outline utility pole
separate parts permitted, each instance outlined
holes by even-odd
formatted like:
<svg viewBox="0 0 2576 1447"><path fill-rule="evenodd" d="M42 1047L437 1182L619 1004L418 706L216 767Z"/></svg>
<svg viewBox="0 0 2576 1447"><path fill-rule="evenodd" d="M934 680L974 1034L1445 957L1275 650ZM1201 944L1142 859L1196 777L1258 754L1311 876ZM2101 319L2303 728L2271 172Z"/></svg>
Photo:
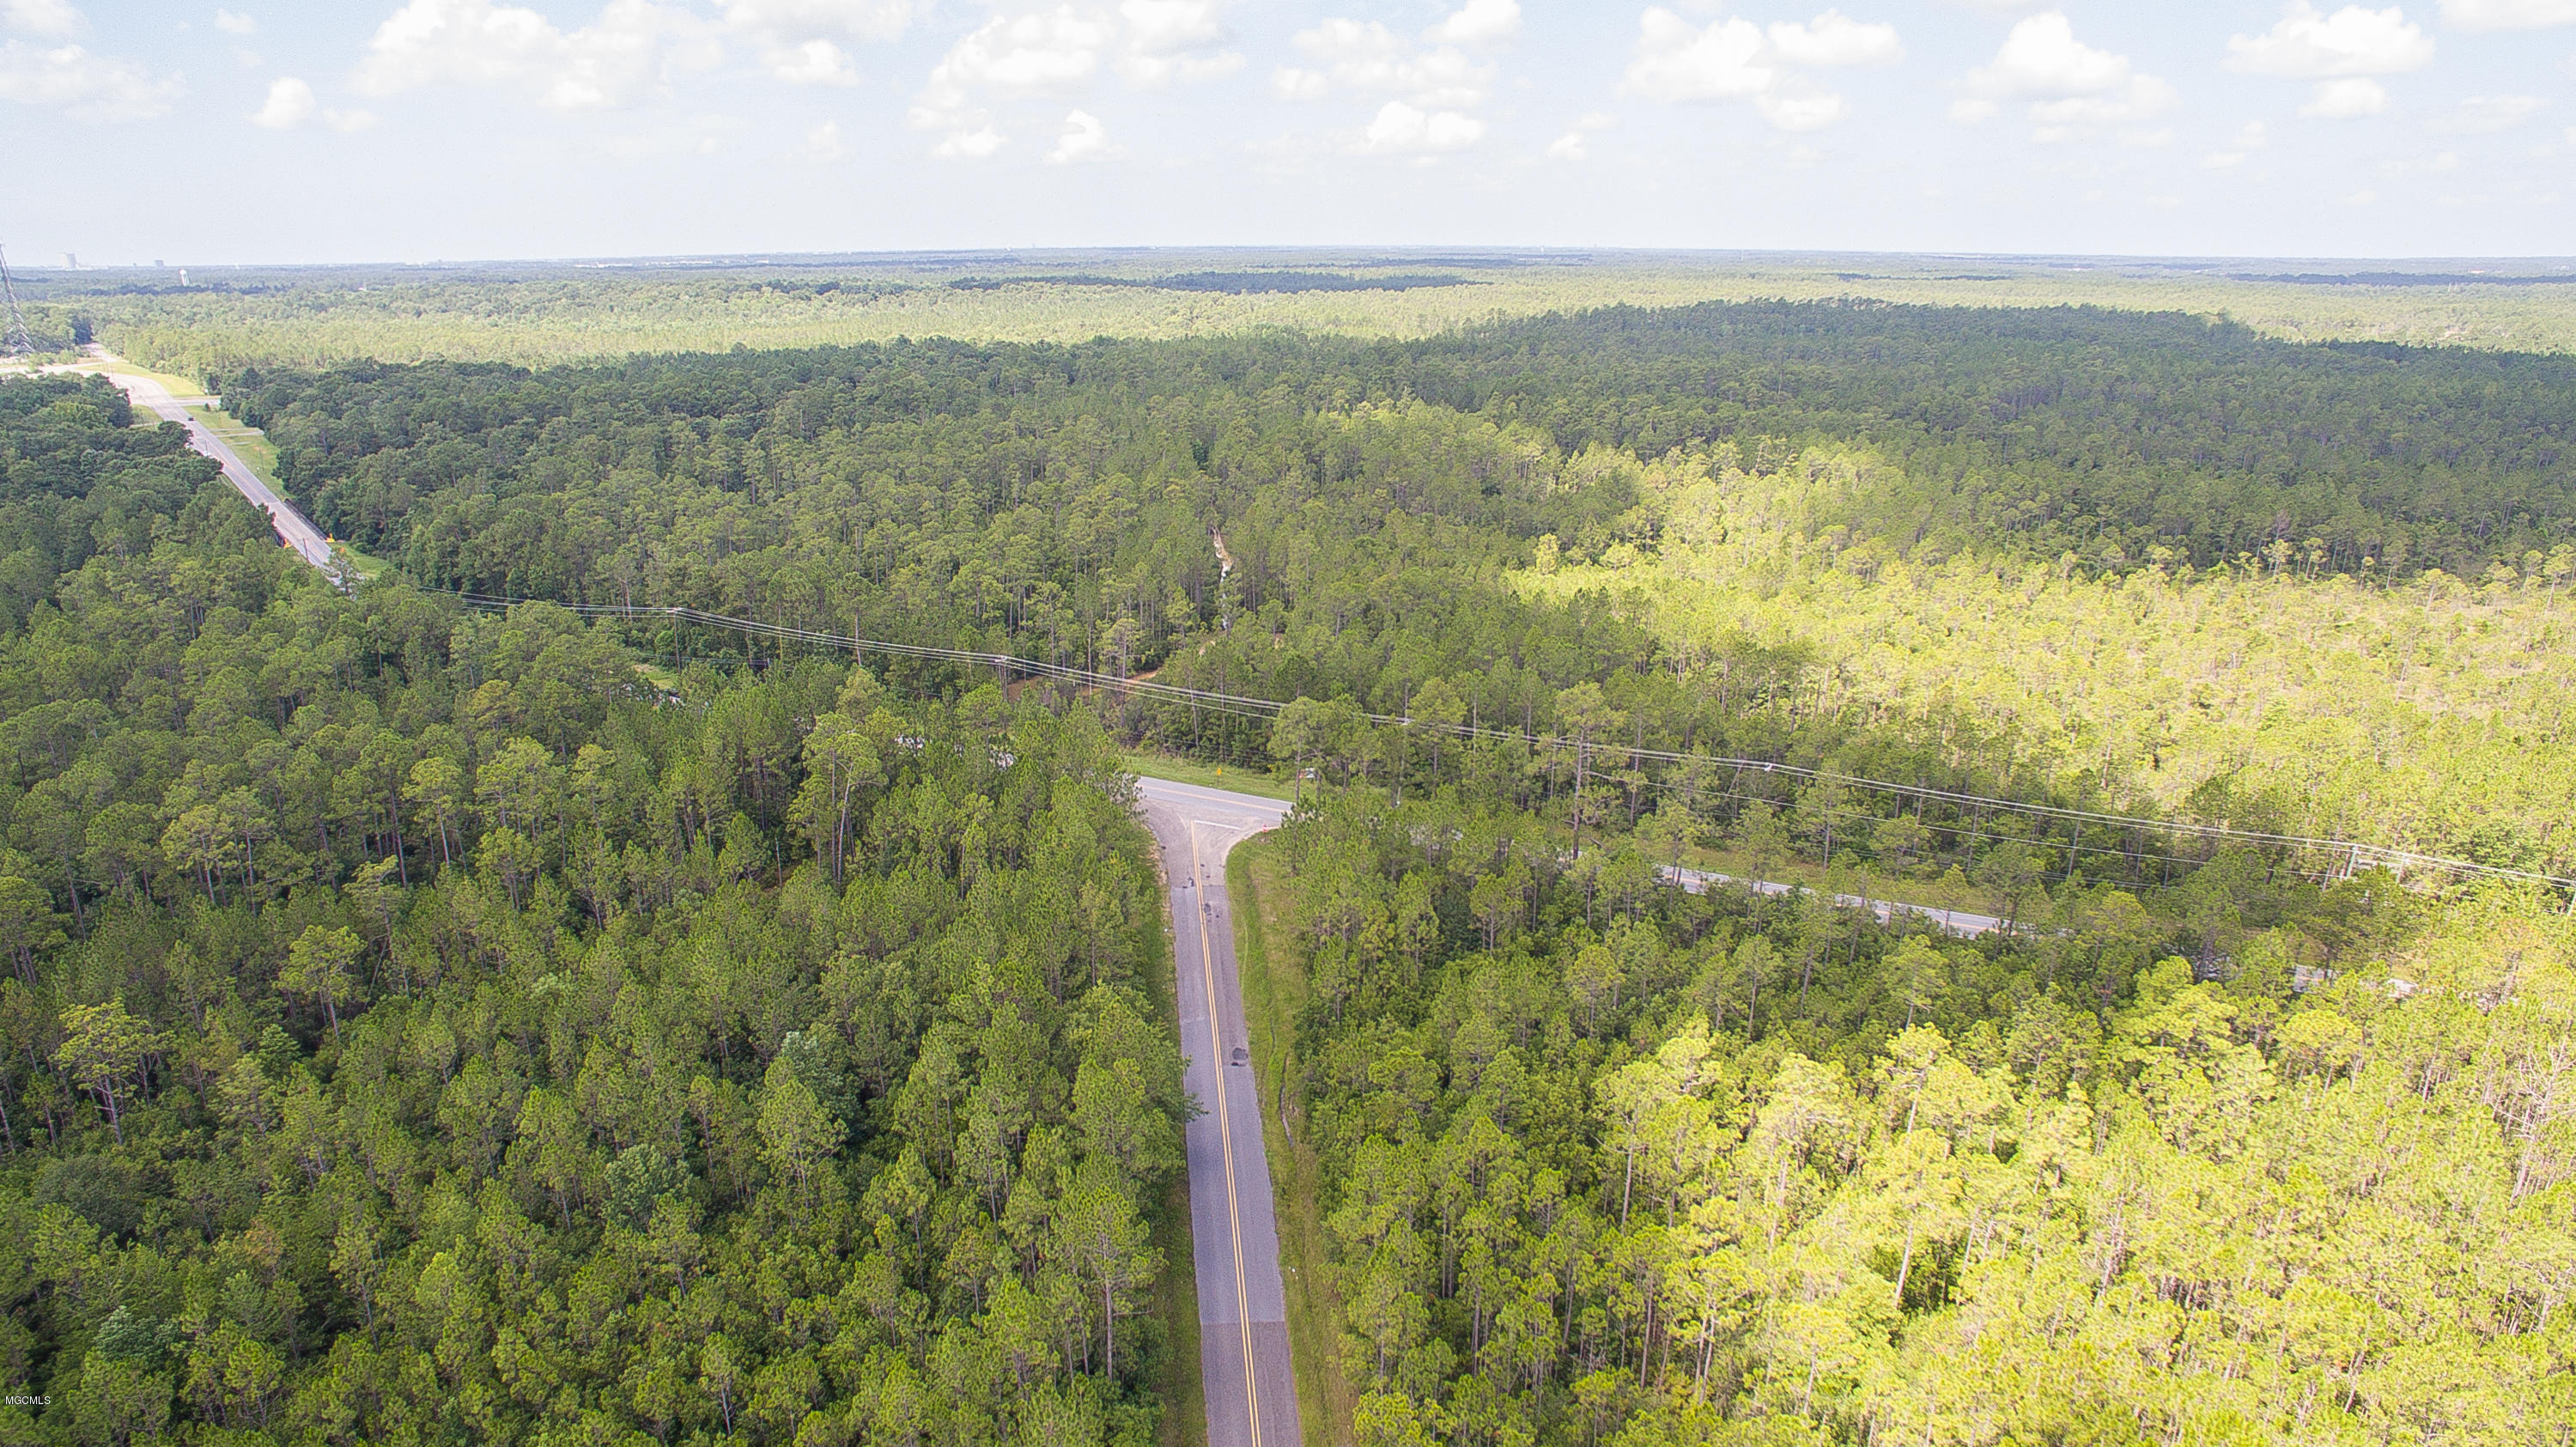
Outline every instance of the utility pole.
<svg viewBox="0 0 2576 1447"><path fill-rule="evenodd" d="M35 349L25 324L20 304L14 289L14 282L8 270L5 255L5 246L0 246L0 295L5 295L8 317L4 354L11 356L32 355Z"/></svg>

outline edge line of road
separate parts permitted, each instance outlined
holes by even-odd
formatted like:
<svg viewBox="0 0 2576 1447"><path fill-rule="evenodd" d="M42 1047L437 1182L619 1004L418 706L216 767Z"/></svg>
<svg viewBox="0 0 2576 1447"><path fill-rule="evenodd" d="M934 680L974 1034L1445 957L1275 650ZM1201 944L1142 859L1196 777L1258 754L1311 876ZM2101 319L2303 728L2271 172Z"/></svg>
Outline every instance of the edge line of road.
<svg viewBox="0 0 2576 1447"><path fill-rule="evenodd" d="M1229 1235L1251 1447L1261 1447L1260 1409L1240 1231L1239 1211L1225 1072L1230 1066L1223 1049L1213 972L1205 873L1199 854L1199 820L1185 821L1197 909L1203 981L1208 1003L1208 1028L1227 1201Z"/></svg>

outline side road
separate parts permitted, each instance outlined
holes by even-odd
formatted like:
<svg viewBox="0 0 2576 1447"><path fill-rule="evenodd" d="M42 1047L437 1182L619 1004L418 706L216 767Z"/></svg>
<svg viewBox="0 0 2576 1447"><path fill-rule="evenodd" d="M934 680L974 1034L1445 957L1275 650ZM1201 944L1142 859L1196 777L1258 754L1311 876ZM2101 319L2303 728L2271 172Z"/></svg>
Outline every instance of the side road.
<svg viewBox="0 0 2576 1447"><path fill-rule="evenodd" d="M1924 920L1951 934L1967 938L2006 928L2004 920L1990 915L1838 893L1832 902L1844 908L1869 909L1881 923L1892 923L1899 913ZM1772 881L1746 879L1693 869L1659 866L1658 872L1664 879L1679 883L1687 892L1702 893L1712 886L1743 886L1758 894L1775 896L1793 893L1799 886Z"/></svg>

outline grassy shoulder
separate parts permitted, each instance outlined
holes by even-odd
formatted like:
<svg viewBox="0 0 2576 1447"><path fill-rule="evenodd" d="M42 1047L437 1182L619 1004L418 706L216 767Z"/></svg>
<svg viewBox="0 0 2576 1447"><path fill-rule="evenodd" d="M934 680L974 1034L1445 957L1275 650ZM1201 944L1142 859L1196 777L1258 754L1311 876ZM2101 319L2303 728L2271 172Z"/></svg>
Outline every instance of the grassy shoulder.
<svg viewBox="0 0 2576 1447"><path fill-rule="evenodd" d="M1266 1154L1273 1184L1292 1357L1306 1447L1343 1447L1352 1440L1353 1394L1339 1360L1341 1306L1326 1250L1319 1162L1310 1146L1302 1143L1303 1109L1283 1098L1282 1084L1296 1073L1294 1020L1307 988L1302 970L1286 948L1273 952L1269 942L1285 939L1288 876L1274 838L1261 838L1236 847L1228 859L1228 888L1232 899L1239 975L1262 1110Z"/></svg>
<svg viewBox="0 0 2576 1447"><path fill-rule="evenodd" d="M1291 799L1295 793L1289 782L1272 778L1265 772L1215 764L1186 757L1132 749L1121 755L1127 770L1141 776L1277 799Z"/></svg>
<svg viewBox="0 0 2576 1447"><path fill-rule="evenodd" d="M103 372L111 376L135 377L151 381L166 389L174 398L188 398L204 395L204 383L193 377L175 372L154 370L120 358L104 361L88 358L79 363L78 370Z"/></svg>
<svg viewBox="0 0 2576 1447"><path fill-rule="evenodd" d="M392 565L384 559L364 553L342 542L335 545L341 557L345 559L360 579L371 579L389 570Z"/></svg>
<svg viewBox="0 0 2576 1447"><path fill-rule="evenodd" d="M276 449L262 430L250 426L217 407L189 406L187 411L235 452L256 475L274 489L279 487Z"/></svg>
<svg viewBox="0 0 2576 1447"><path fill-rule="evenodd" d="M282 498L288 494L279 477L277 449L262 430L248 425L217 406L190 405L187 411L236 454L248 468ZM334 538L331 545L359 580L371 579L387 571L390 565L383 559L362 552Z"/></svg>
<svg viewBox="0 0 2576 1447"><path fill-rule="evenodd" d="M1153 1241L1164 1261L1150 1293L1150 1310L1161 1331L1163 1346L1154 1388L1161 1407L1157 1435L1158 1447L1206 1447L1206 1416L1201 1377L1199 1318L1187 1174L1177 1172L1152 1226ZM1155 968L1148 974L1159 1018L1178 1035L1177 954L1159 913L1155 917ZM663 672L638 663L638 673Z"/></svg>

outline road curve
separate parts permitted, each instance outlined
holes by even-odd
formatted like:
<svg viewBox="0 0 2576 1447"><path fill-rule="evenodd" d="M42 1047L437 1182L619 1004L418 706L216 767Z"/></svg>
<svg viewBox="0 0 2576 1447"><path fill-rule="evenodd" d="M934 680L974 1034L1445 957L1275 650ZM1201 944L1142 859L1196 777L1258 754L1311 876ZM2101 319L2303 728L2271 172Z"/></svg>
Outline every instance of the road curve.
<svg viewBox="0 0 2576 1447"><path fill-rule="evenodd" d="M198 419L161 382L138 375L106 373L110 381L124 391L133 404L187 427L191 445L202 454L218 462L227 480L249 501L266 512L281 539L309 563L329 573L336 571L332 550L325 535L259 478L222 439ZM94 344L88 349L101 363L122 361Z"/></svg>
<svg viewBox="0 0 2576 1447"><path fill-rule="evenodd" d="M1301 1447L1302 1439L1290 1355L1271 1181L1264 1151L1260 1103L1250 1059L1225 882L1225 856L1241 839L1276 826L1290 806L1281 801L1147 778L1138 780L1143 813L1161 848L1173 924L1186 1086L1205 1112L1185 1129L1209 1447Z"/></svg>

